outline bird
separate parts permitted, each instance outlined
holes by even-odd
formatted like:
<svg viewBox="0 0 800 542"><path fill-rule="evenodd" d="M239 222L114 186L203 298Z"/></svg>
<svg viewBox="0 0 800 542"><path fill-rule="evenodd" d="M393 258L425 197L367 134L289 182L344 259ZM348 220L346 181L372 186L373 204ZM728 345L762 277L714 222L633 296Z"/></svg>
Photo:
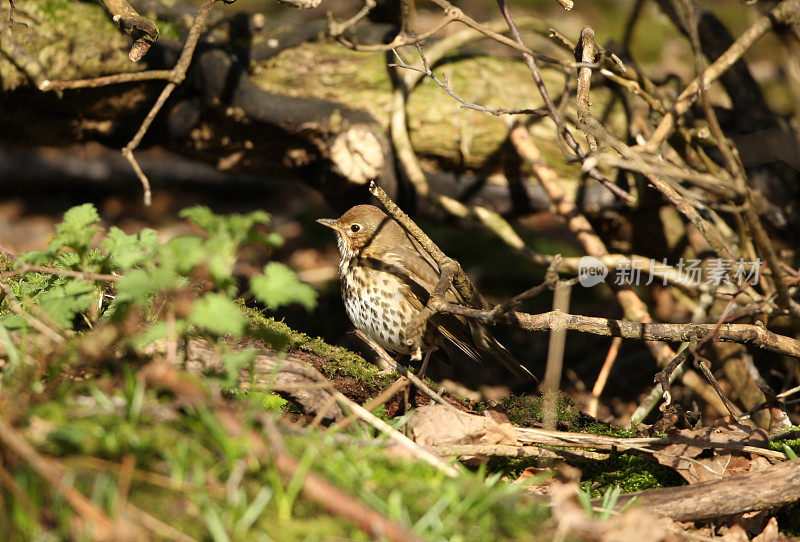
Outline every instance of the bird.
<svg viewBox="0 0 800 542"><path fill-rule="evenodd" d="M406 343L406 331L409 323L427 303L439 280L440 270L434 259L400 224L378 207L366 204L353 206L337 219L318 219L317 222L335 231L340 258L338 268L342 296L347 314L355 327L386 349L401 354L412 354L411 346ZM435 313L428 322L422 340L426 355L420 372L424 373L431 352L441 347L452 360L465 356L481 364L494 360L498 361L523 382L536 381L534 375L515 358L484 326L473 320L445 313ZM445 295L445 301L464 305L464 299L452 286Z"/></svg>

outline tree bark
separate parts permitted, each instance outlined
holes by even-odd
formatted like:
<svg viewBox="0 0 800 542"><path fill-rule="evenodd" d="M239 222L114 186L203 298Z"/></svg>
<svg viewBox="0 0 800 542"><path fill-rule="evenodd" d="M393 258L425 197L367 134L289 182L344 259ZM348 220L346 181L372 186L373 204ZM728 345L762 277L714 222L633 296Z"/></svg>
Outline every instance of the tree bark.
<svg viewBox="0 0 800 542"><path fill-rule="evenodd" d="M800 460L781 463L751 474L724 478L720 480L679 487L653 489L621 496L616 504L621 507L636 496L640 505L678 521L693 521L779 507L800 500Z"/></svg>

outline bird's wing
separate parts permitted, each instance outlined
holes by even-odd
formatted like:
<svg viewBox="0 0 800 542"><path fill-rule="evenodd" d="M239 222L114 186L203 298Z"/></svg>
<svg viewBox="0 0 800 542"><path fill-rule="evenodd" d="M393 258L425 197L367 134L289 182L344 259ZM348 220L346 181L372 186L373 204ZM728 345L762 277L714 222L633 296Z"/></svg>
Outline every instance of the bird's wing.
<svg viewBox="0 0 800 542"><path fill-rule="evenodd" d="M438 269L432 259L423 258L411 247L403 245L393 247L377 256L370 258L362 257L362 264L387 272L401 279L407 291L401 292L416 310L422 310L427 303L439 279ZM475 362L482 363L480 352L471 346L472 336L468 322L460 317L441 313L433 316L429 321L429 329L434 329L437 335L448 343L442 345L450 356L454 351L453 346ZM448 302L458 302L455 292L448 292L445 297Z"/></svg>
<svg viewBox="0 0 800 542"><path fill-rule="evenodd" d="M429 323L445 341L442 345L450 358L454 352L453 347L471 359L482 364L488 357L497 360L523 381L537 380L482 324L457 316L439 313L432 317ZM407 235L407 242L388 247L381 247L370 260L370 265L388 272L402 279L414 295L409 299L417 310L421 310L427 303L440 278L440 270L431 256ZM463 304L463 300L452 286L445 296L445 301Z"/></svg>
<svg viewBox="0 0 800 542"><path fill-rule="evenodd" d="M428 291L428 297L438 284L441 274L440 268L429 254L413 240L409 239L409 244L405 243L389 248L384 254L382 259L399 267L415 281L423 286ZM463 303L463 300L452 285L445 297L446 302Z"/></svg>

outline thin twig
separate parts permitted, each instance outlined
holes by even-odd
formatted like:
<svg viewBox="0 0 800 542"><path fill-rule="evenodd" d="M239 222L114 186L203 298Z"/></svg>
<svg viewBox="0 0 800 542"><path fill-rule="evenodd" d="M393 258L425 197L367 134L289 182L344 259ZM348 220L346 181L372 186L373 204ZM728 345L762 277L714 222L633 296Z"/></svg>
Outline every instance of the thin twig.
<svg viewBox="0 0 800 542"><path fill-rule="evenodd" d="M410 70L423 74L431 79L452 97L462 104L462 107L492 114L496 116L507 115L518 115L523 114L543 116L546 115L546 111L542 109L514 109L494 108L485 106L467 101L453 91L450 87L446 75L443 74L443 80L440 80L429 68L428 61L424 54L420 44L416 42L416 46L423 63L423 68L419 68L406 64L399 55L396 49L391 49L399 63L394 63L387 65L391 67Z"/></svg>
<svg viewBox="0 0 800 542"><path fill-rule="evenodd" d="M351 400L340 392L334 391L337 399L358 416L399 444L411 452L418 458L424 461L449 476L454 477L458 475L458 469L452 465L447 463L419 446L407 437L376 416L360 405Z"/></svg>
<svg viewBox="0 0 800 542"><path fill-rule="evenodd" d="M583 67L579 69L577 81L577 92L576 99L578 124L585 124L585 118L589 115L590 101L590 90L592 71L591 67ZM586 63L591 63L595 61L596 47L594 36L594 31L590 26L586 26L581 31L581 60ZM597 151L597 142L595 138L591 133L587 133L586 137L591 151Z"/></svg>
<svg viewBox="0 0 800 542"><path fill-rule="evenodd" d="M678 370L693 353L693 349L689 348L688 345L676 355L674 359L655 375L654 380L660 387L664 402L667 406L671 404L672 398L670 384L672 375L674 371Z"/></svg>
<svg viewBox="0 0 800 542"><path fill-rule="evenodd" d="M684 445L707 449L735 450L757 454L768 458L780 460L785 459L785 454L768 448L734 442L720 442L698 437L689 438L680 436L659 438L660 437L619 437L586 433L570 432L533 428L514 427L516 438L521 442L538 446L554 446L570 448L589 448L621 452L628 450L636 450L648 453L663 449L664 445L679 443Z"/></svg>
<svg viewBox="0 0 800 542"><path fill-rule="evenodd" d="M454 410L458 410L441 396L433 390L422 380L412 372L405 367L397 363L386 351L386 350L371 338L360 330L356 330L355 334L375 351L387 365L407 379L420 391L437 403L441 404Z"/></svg>
<svg viewBox="0 0 800 542"><path fill-rule="evenodd" d="M541 283L515 296L506 302L497 305L489 311L490 317L495 323L507 314L524 302L537 296L548 289L554 289L558 281L558 272L562 259L560 255L555 255L552 259L545 275L545 280Z"/></svg>
<svg viewBox="0 0 800 542"><path fill-rule="evenodd" d="M545 189L559 214L565 218L569 226L588 255L601 259L609 254L605 244L595 232L591 224L572 201L567 198L555 172L541 161L541 153L532 140L528 131L524 126L516 125L510 131L509 138L520 156L529 163ZM652 325L653 320L645 304L633 290L623 281L622 287L617 289L615 293L626 317L633 322L639 322L643 325ZM659 341L645 343L659 365L664 365L676 355L666 343ZM684 378L684 383L701 396L707 396L702 381L692 379L688 373Z"/></svg>
<svg viewBox="0 0 800 542"><path fill-rule="evenodd" d="M332 18L332 14L329 13L328 36L332 38L337 38L354 26L365 17L366 17L373 8L377 5L376 0L365 0L361 10L354 15L349 19L343 23L338 23Z"/></svg>
<svg viewBox="0 0 800 542"><path fill-rule="evenodd" d="M396 84L393 92L390 130L390 134L400 172L414 187L419 195L427 198L450 214L460 218L475 217L506 243L524 252L529 250L507 221L497 213L478 205L468 206L453 198L433 192L430 188L420 163L415 154L408 131L406 108L408 93L425 75L415 71L407 71L405 77L399 77L395 79ZM443 57L446 52L475 38L477 34L469 29L444 39L430 48L429 54L431 63ZM490 23L497 27L500 23Z"/></svg>
<svg viewBox="0 0 800 542"><path fill-rule="evenodd" d="M542 409L543 413L543 426L548 429L555 429L558 417L557 406L557 395L560 385L563 368L563 362L567 331L565 328L558 326L551 328L549 342L545 373L541 386L543 397ZM553 301L553 308L555 312L568 313L572 286L566 282L558 282L554 288Z"/></svg>
<svg viewBox="0 0 800 542"><path fill-rule="evenodd" d="M32 272L71 277L79 280L112 282L116 282L123 278L123 276L98 273L93 273L62 269L45 266L27 264L16 259L19 268L6 271L0 273L0 281L25 273Z"/></svg>
<svg viewBox="0 0 800 542"><path fill-rule="evenodd" d="M565 124L545 85L533 56L523 52L524 60L545 103L548 114L556 125L559 135L584 164L584 168L589 176L599 182L617 196L627 203L633 203L633 197L628 193L602 175L596 167L587 163L585 154ZM504 0L497 0L498 5L511 31L514 40L521 45L525 44Z"/></svg>
<svg viewBox="0 0 800 542"><path fill-rule="evenodd" d="M391 399L401 391L410 385L410 381L402 376L363 406L369 411L373 412ZM330 431L339 431L348 427L353 420L353 416L349 416L330 426ZM310 427L315 427L322 419L321 413L327 410L330 405L326 405L320 411L310 425ZM331 396L331 400L336 400L335 396Z"/></svg>
<svg viewBox="0 0 800 542"><path fill-rule="evenodd" d="M465 456L479 456L502 457L552 459L576 461L602 461L608 459L610 454L576 449L570 450L549 449L533 445L522 446L477 444L469 445L454 445L438 445L429 447L430 450L440 455Z"/></svg>
<svg viewBox="0 0 800 542"><path fill-rule="evenodd" d="M169 80L172 76L172 70L148 70L146 71L122 73L111 75L79 80L53 81L47 80L42 81L39 85L40 91L58 91L62 90L99 87L114 84L152 80Z"/></svg>
<svg viewBox="0 0 800 542"><path fill-rule="evenodd" d="M163 90L142 123L139 129L132 139L122 150L122 154L132 165L143 186L144 193L143 200L145 205L149 206L152 202L149 181L141 169L132 153L138 146L158 113L176 87L183 82L209 13L217 0L204 0L197 13L190 29L179 58L176 64L171 71L170 81Z"/></svg>
<svg viewBox="0 0 800 542"><path fill-rule="evenodd" d="M121 29L132 37L134 42L129 53L130 60L137 63L149 50L152 45L158 40L159 34L156 24L148 19L143 17L125 0L101 0L104 5L111 15L113 20Z"/></svg>
<svg viewBox="0 0 800 542"><path fill-rule="evenodd" d="M654 152L658 147L671 133L674 127L676 118L687 112L691 104L696 98L701 87L709 86L731 67L748 49L776 24L783 24L789 21L800 12L800 0L786 0L773 7L768 13L757 20L744 32L740 35L730 47L721 55L699 76L690 82L677 98L672 108L661 121L645 146L646 151Z"/></svg>
<svg viewBox="0 0 800 542"><path fill-rule="evenodd" d="M204 0L196 14L178 60L171 70L155 70L136 73L115 75L76 81L52 81L41 79L37 85L41 90L58 90L101 86L130 81L138 81L156 79L165 79L169 81L162 91L144 119L136 133L126 146L120 152L130 164L143 188L143 201L146 206L152 205L152 193L149 180L136 159L133 152L139 145L159 112L177 86L183 82L209 14L217 0ZM117 8L122 9L123 0L103 0L107 3L114 3ZM132 48L131 55L135 50L141 53L146 52L141 44Z"/></svg>
<svg viewBox="0 0 800 542"><path fill-rule="evenodd" d="M386 404L386 402L409 386L410 381L402 376L396 380L387 388L371 399L363 406L372 413L381 406ZM353 414L341 420L330 426L329 431L340 431L347 428L353 420ZM310 427L315 427L315 423L311 422ZM336 397L331 396L331 399L336 400ZM314 421L317 421L315 416Z"/></svg>
<svg viewBox="0 0 800 542"><path fill-rule="evenodd" d="M591 392L592 397L586 411L591 416L597 416L599 403L599 399L605 387L611 370L617 358L622 341L621 337L615 337L612 341L603 364Z"/></svg>

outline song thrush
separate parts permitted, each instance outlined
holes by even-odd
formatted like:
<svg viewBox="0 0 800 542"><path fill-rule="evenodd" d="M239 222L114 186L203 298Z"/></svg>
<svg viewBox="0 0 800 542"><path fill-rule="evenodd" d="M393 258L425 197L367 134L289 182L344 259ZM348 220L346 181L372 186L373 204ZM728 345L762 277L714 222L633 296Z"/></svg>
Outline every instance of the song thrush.
<svg viewBox="0 0 800 542"><path fill-rule="evenodd" d="M350 209L337 219L320 219L316 221L335 230L340 254L339 271L343 300L349 317L355 326L386 349L403 354L412 353L405 341L406 330L410 321L426 304L439 279L440 271L432 257L393 219L377 207L369 205L358 205ZM429 321L422 340L427 356L437 347L444 349L450 358L457 358L459 352L476 361L497 360L523 381L535 380L534 376L511 355L482 325L458 316L437 313ZM463 298L452 288L446 293L446 301L463 304Z"/></svg>

